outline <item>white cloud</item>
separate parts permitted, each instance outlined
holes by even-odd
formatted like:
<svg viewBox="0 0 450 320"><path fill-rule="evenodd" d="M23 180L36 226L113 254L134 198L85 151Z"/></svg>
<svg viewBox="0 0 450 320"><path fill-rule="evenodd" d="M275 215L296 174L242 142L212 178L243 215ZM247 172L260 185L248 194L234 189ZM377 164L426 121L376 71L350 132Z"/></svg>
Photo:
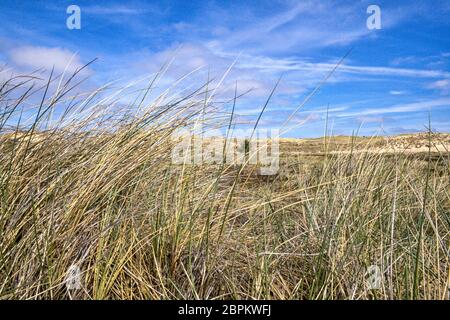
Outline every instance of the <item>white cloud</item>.
<svg viewBox="0 0 450 320"><path fill-rule="evenodd" d="M246 19L239 24L239 28L235 28L219 41L227 48L240 48L256 54L275 52L300 53L307 52L312 49L347 45L364 38L373 38L378 36L366 28L365 20L367 16L366 10L367 6L360 2L337 3L336 1L313 1L305 0L278 3L275 7L272 15L263 16L257 11L245 12ZM401 21L409 17L410 12L399 6L394 8L383 6L383 29L387 29L397 24ZM226 22L231 21L236 21L235 17L226 14L221 20Z"/></svg>
<svg viewBox="0 0 450 320"><path fill-rule="evenodd" d="M137 15L142 14L148 11L148 9L144 8L133 7L122 5L112 5L114 6L108 5L95 5L91 6L83 7L81 9L83 13L93 14L98 15Z"/></svg>
<svg viewBox="0 0 450 320"><path fill-rule="evenodd" d="M432 89L439 90L443 93L447 93L450 92L450 79L441 79L443 80L438 80L434 82L433 82L427 86L428 89Z"/></svg>
<svg viewBox="0 0 450 320"><path fill-rule="evenodd" d="M384 114L395 113L416 112L420 111L429 110L436 107L450 107L450 98L442 98L438 99L405 104L398 104L391 106L387 107L373 108L369 108L362 110L354 112L345 113L338 115L341 117L345 117L364 116Z"/></svg>
<svg viewBox="0 0 450 320"><path fill-rule="evenodd" d="M450 77L450 73L448 72L437 70L430 70L410 69L400 68L382 67L362 66L358 66L342 65L338 68L337 72L343 72L347 73L368 75L377 76L388 76L411 77L425 77L423 78L432 77ZM315 69L322 70L331 70L334 66L334 64L324 63L310 64L312 63L301 63L296 66L297 69L302 70Z"/></svg>
<svg viewBox="0 0 450 320"><path fill-rule="evenodd" d="M390 90L389 93L391 95L404 95L406 92L405 91L397 90Z"/></svg>
<svg viewBox="0 0 450 320"><path fill-rule="evenodd" d="M156 52L141 52L130 58L135 70L141 73L146 71L157 72L164 64L173 59L171 66L163 78L164 83L168 85L175 80L181 78L198 68L202 69L189 77L188 81L191 86L198 87L206 83L207 78L216 80L210 85L214 86L236 59L236 63L224 81L216 92L220 99L229 99L233 97L236 80L238 84L238 95L250 90L244 98L264 98L268 96L279 76L284 75L275 95L288 94L292 97L297 94L303 93L321 81L329 72L335 68L337 62L333 61L315 63L305 59L289 58L274 58L263 55L257 55L246 52L241 54L224 49L221 44L214 41L201 44L193 43L175 44L164 50ZM334 73L327 83L346 82L351 82L362 76L366 77L395 78L399 77L422 78L450 77L450 73L439 70L408 69L404 68L385 67L359 66L343 64ZM401 95L407 92L396 90L391 90L390 95Z"/></svg>
<svg viewBox="0 0 450 320"><path fill-rule="evenodd" d="M285 71L300 71L317 72L323 74L332 70L336 66L336 62L332 63L328 62L320 63L316 63L295 59L274 59L262 56L248 56L245 62L239 64L241 67L246 68ZM408 77L421 77L425 78L446 77L450 77L450 73L445 71L437 70L410 69L404 68L385 67L359 66L341 64L336 71L336 73L358 74L362 75L379 76Z"/></svg>
<svg viewBox="0 0 450 320"><path fill-rule="evenodd" d="M213 46L198 44L186 43L181 45L175 45L165 50L153 53L143 53L140 58L133 60L133 66L141 72L144 70L152 72L156 72L167 63L171 61L170 66L164 76L166 84L172 82L198 69L196 73L190 75L188 81L198 87L206 83L208 77L212 82L209 88L214 88L226 73L227 75L216 92L221 98L229 98L233 97L236 84L237 84L239 95L247 92L246 97L267 97L275 84L277 80L280 70L262 70L246 66L252 58L251 56L227 53L216 50ZM297 93L302 92L304 88L290 85L288 81L283 81L277 89L277 93ZM233 65L232 70L227 71Z"/></svg>
<svg viewBox="0 0 450 320"><path fill-rule="evenodd" d="M12 49L9 53L10 60L17 66L26 69L26 71L34 71L38 69L43 69L49 71L54 67L56 72L64 72L65 69L69 73L73 73L84 65L81 61L79 55L63 48L55 47L51 48L47 47L31 46L23 46Z"/></svg>
<svg viewBox="0 0 450 320"><path fill-rule="evenodd" d="M310 1L305 1L302 3L296 4L296 5L280 13L265 19L260 20L259 22L250 26L246 28L240 29L240 31L235 32L226 40L231 44L235 45L247 41L253 41L261 38L261 36L273 31L297 18L299 14L313 11L314 9Z"/></svg>
<svg viewBox="0 0 450 320"><path fill-rule="evenodd" d="M384 118L382 117L359 116L358 118L357 116L358 121L362 122L363 123L380 123L384 122Z"/></svg>
<svg viewBox="0 0 450 320"><path fill-rule="evenodd" d="M407 56L403 57L398 57L392 60L391 64L395 66L397 66L407 64L411 64L421 62L421 58L419 58L415 56Z"/></svg>

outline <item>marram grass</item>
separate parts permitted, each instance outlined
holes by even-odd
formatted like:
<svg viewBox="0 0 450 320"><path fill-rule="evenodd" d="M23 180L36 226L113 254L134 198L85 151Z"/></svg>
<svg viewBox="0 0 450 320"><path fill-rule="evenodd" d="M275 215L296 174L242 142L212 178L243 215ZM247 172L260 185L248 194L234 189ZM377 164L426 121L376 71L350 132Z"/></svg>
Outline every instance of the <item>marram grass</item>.
<svg viewBox="0 0 450 320"><path fill-rule="evenodd" d="M346 152L331 152L343 137L330 137L310 143L316 156L309 156L307 143L299 152L292 151L297 145L295 140L282 140L280 170L275 176L261 177L251 165L174 165L170 158L175 143L172 134L201 120L206 127L227 126L227 117L216 110L207 85L182 96L165 92L149 102L143 95L128 105L119 104L113 95L105 97L103 89L87 94L75 95L72 77L66 81L54 78L43 84L30 76L3 80L0 84L0 299L446 299L449 274L449 233L450 227L449 153L436 145L448 145L448 137L431 132L427 134L428 152L410 156L401 147L390 153L370 152L370 147L360 148L366 140L355 137L346 138L350 147ZM69 267L77 265L81 272L81 290L68 290L65 281ZM380 287L374 291L367 288L368 268L375 265L381 270Z"/></svg>

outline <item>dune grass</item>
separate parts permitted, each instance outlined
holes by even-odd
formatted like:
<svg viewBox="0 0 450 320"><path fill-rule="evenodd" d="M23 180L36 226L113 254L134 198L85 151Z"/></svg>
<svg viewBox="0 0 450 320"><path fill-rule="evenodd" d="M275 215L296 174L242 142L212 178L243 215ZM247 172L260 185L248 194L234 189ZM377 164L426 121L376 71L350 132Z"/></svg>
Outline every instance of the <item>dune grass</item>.
<svg viewBox="0 0 450 320"><path fill-rule="evenodd" d="M322 142L325 154L314 159L291 153L284 146L278 175L261 177L252 165L176 165L170 160L175 143L172 134L201 120L205 128L228 126L229 115L220 114L208 95L210 91L206 85L181 96L167 91L150 102L144 97L152 88L153 82L129 105L123 106L115 100L122 92L104 97L105 88L86 94L74 95L75 79L51 78L44 86L31 75L0 81L0 299L446 299L449 268L450 199L449 194L449 152L434 152L433 143L439 143L439 135L429 132L429 153L416 157L406 156L401 151L388 155L365 152L326 153L333 136ZM81 269L81 290L68 290L65 281L68 269L74 265ZM382 280L379 289L371 290L366 286L368 268L373 265L380 267Z"/></svg>

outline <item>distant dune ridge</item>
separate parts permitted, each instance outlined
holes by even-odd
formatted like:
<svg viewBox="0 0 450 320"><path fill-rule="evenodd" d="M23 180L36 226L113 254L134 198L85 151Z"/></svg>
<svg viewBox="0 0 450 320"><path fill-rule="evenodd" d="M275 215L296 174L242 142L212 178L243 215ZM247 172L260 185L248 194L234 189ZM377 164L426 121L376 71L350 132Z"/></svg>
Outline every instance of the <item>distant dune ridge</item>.
<svg viewBox="0 0 450 320"><path fill-rule="evenodd" d="M325 139L329 145L327 147L329 152L363 152L386 153L421 153L429 151L429 138L428 133L418 133L416 134L405 134L393 136L360 137L342 136L335 136L323 138L301 139L284 138L280 139L280 144L285 144L289 151L307 154L311 152L318 152L323 149ZM450 134L442 133L436 133L431 135L431 152L449 152L450 148Z"/></svg>

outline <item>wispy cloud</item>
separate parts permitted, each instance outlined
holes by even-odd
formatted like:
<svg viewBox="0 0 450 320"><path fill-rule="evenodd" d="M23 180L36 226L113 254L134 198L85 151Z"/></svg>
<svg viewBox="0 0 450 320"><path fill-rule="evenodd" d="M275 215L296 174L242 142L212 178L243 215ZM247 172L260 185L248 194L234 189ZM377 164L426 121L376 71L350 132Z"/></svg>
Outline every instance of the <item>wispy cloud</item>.
<svg viewBox="0 0 450 320"><path fill-rule="evenodd" d="M445 94L450 93L450 79L441 79L443 80L438 80L433 82L426 86L429 89L433 89L438 90L443 94Z"/></svg>
<svg viewBox="0 0 450 320"><path fill-rule="evenodd" d="M390 90L389 93L391 95L395 95L393 96L399 95L403 95L407 92L399 90Z"/></svg>
<svg viewBox="0 0 450 320"><path fill-rule="evenodd" d="M128 5L117 4L115 5L100 5L82 6L82 12L85 13L95 15L138 15L146 13L150 11L147 7L138 6L136 7Z"/></svg>
<svg viewBox="0 0 450 320"><path fill-rule="evenodd" d="M411 77L422 77L427 78L446 77L450 77L450 72L438 70L428 70L412 69L388 67L358 66L342 64L338 67L337 72L354 74L378 76ZM326 72L331 70L336 67L336 63L313 63L305 61L293 60L285 59L277 60L266 58L255 58L252 63L243 65L243 67L263 69L274 69L282 71L309 71Z"/></svg>
<svg viewBox="0 0 450 320"><path fill-rule="evenodd" d="M362 123L380 123L384 122L384 118L382 117L359 116L358 118L357 116L358 121Z"/></svg>
<svg viewBox="0 0 450 320"><path fill-rule="evenodd" d="M368 108L358 111L339 114L340 117L355 117L373 115L377 115L393 113L408 113L422 111L427 110L431 110L431 108L440 107L450 107L450 98L440 98L442 99L437 99L426 101L402 104L398 104L386 107L374 108Z"/></svg>
<svg viewBox="0 0 450 320"><path fill-rule="evenodd" d="M267 95L279 75L284 74L283 81L277 93L303 93L307 88L315 86L323 77L336 67L337 62L320 62L316 63L305 60L301 60L293 58L275 58L268 56L230 52L209 43L203 44L186 43L181 45L176 45L158 52L147 52L140 58L131 59L134 66L140 70L155 72L166 62L173 61L167 75L173 78L178 78L198 68L203 68L204 72L211 69L213 78L222 74L236 61L235 65L228 78L224 83L223 87L224 91L233 91L235 81L239 81L239 86L243 91L252 90L252 95ZM410 78L450 78L450 73L442 70L430 70L387 67L361 66L342 64L338 68L330 82L352 82L359 76L384 78L388 77L395 78L401 77ZM406 92L398 90L391 90L390 95L400 95ZM206 75L200 80L205 81Z"/></svg>

